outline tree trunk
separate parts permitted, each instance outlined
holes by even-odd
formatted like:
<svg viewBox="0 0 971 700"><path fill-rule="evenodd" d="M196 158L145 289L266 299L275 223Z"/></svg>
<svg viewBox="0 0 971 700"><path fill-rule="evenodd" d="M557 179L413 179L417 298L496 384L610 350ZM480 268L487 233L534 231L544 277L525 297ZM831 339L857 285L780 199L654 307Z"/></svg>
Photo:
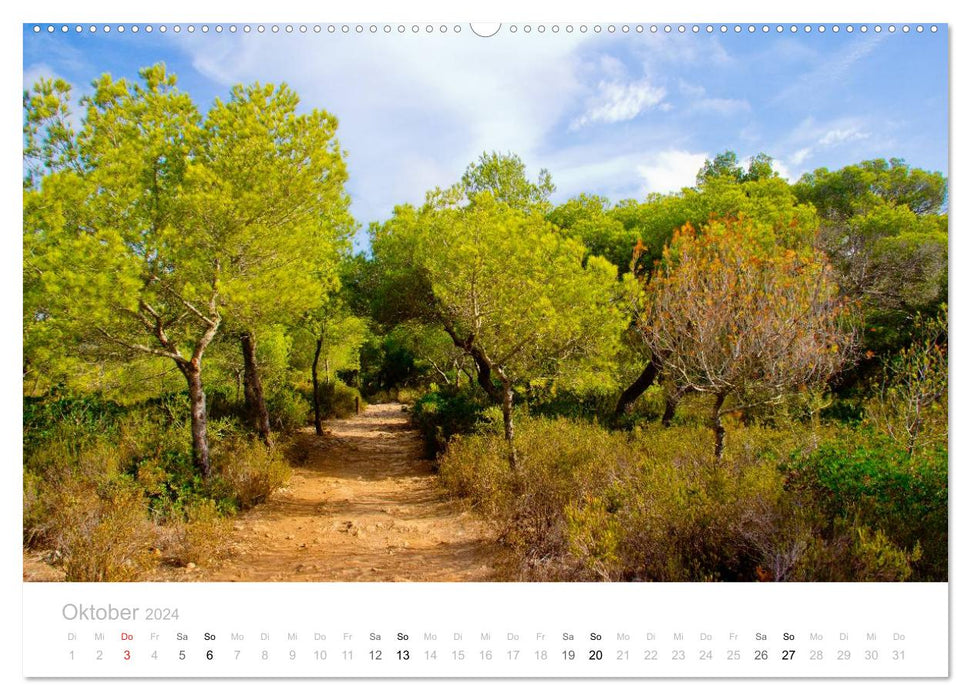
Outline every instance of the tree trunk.
<svg viewBox="0 0 971 700"><path fill-rule="evenodd" d="M630 412L632 405L654 382L657 376L658 372L657 364L653 361L649 362L640 375L621 395L615 409L614 415L618 418Z"/></svg>
<svg viewBox="0 0 971 700"><path fill-rule="evenodd" d="M715 436L715 450L714 452L716 460L720 460L723 452L725 430L721 422L721 409L726 397L724 393L720 393L715 395L715 400L712 411L710 423Z"/></svg>
<svg viewBox="0 0 971 700"><path fill-rule="evenodd" d="M250 332L246 331L240 334L240 339L244 364L244 391L245 407L248 418L260 437L266 444L270 444L270 423L256 358L256 343L254 335Z"/></svg>
<svg viewBox="0 0 971 700"><path fill-rule="evenodd" d="M503 393L492 380L492 370L491 366L485 359L482 353L473 348L470 352L476 367L477 381L480 386L493 401L501 404L505 399Z"/></svg>
<svg viewBox="0 0 971 700"><path fill-rule="evenodd" d="M318 337L316 341L316 346L311 370L312 378L314 419L315 431L318 436L324 435L322 424L321 409L319 395L319 386L317 369L322 347L322 338Z"/></svg>
<svg viewBox="0 0 971 700"><path fill-rule="evenodd" d="M460 338L456 331L443 317L442 320L444 328L452 340L454 345L465 352L472 360L475 367L477 383L495 403L502 404L504 400L502 392L492 380L492 363L482 349L477 347L474 342L474 337L470 336L464 339Z"/></svg>
<svg viewBox="0 0 971 700"><path fill-rule="evenodd" d="M518 471L518 460L514 442L514 429L512 413L513 407L513 392L511 382L504 382L502 387L503 395L502 408L504 424L504 435L508 446L509 452L508 456L510 467L514 472Z"/></svg>
<svg viewBox="0 0 971 700"><path fill-rule="evenodd" d="M211 474L211 467L207 434L206 399L202 384L200 367L197 362L186 362L179 365L180 369L187 380L190 400L193 465L204 478L208 478Z"/></svg>
<svg viewBox="0 0 971 700"><path fill-rule="evenodd" d="M670 391L665 398L665 409L661 420L663 427L670 427L672 421L675 415L677 407L681 398L681 393L677 391Z"/></svg>

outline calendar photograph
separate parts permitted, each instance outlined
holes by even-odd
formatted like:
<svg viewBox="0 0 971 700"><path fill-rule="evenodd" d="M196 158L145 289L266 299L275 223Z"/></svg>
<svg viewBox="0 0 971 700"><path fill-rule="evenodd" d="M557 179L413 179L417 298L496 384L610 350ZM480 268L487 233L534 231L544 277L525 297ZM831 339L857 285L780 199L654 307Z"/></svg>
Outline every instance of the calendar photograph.
<svg viewBox="0 0 971 700"><path fill-rule="evenodd" d="M948 29L946 24L680 25L593 22L568 24L23 24L23 581L38 582L412 582L946 582L948 578Z"/></svg>

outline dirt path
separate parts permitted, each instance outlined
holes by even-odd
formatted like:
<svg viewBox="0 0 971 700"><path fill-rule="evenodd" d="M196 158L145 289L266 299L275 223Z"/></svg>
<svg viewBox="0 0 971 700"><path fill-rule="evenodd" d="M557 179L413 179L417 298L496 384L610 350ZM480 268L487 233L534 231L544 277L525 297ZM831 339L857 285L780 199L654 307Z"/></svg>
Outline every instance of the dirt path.
<svg viewBox="0 0 971 700"><path fill-rule="evenodd" d="M233 536L234 556L217 564L184 572L180 579L214 581L482 581L495 579L500 551L487 527L444 493L433 470L434 462L423 458L421 440L400 404L370 405L361 416L327 422L322 438L309 431L299 437L308 454L304 463L294 468L290 485L237 520Z"/></svg>

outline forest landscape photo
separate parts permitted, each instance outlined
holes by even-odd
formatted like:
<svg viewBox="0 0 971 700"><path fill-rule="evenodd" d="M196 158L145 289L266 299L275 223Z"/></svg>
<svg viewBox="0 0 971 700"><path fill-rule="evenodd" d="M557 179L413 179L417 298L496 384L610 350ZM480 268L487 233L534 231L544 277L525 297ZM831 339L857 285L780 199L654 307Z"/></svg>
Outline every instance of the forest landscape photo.
<svg viewBox="0 0 971 700"><path fill-rule="evenodd" d="M664 34L633 26L624 31L526 32L509 25L488 40L466 30L428 33L395 26L286 34L234 31L38 32L23 26L23 554L25 581L944 581L948 579L948 92L946 27L919 34L877 32Z"/></svg>

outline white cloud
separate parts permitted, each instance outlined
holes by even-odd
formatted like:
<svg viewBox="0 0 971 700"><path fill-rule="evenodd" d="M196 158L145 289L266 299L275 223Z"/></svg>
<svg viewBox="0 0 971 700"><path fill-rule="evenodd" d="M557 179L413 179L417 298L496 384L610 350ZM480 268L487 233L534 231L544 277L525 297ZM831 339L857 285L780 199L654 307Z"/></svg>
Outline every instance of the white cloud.
<svg viewBox="0 0 971 700"><path fill-rule="evenodd" d="M682 79L678 79L678 89L681 94L696 100L704 98L706 94L706 89L702 86L689 83Z"/></svg>
<svg viewBox="0 0 971 700"><path fill-rule="evenodd" d="M620 80L626 75L626 69L622 61L615 57L609 54L601 54L598 61L598 67L603 76L610 79Z"/></svg>
<svg viewBox="0 0 971 700"><path fill-rule="evenodd" d="M560 35L544 37L501 34L486 40L467 34L415 38L377 35L319 36L173 37L173 43L189 52L194 68L223 86L254 81L287 83L299 93L303 108L325 108L339 118L338 138L348 154L349 184L352 208L363 222L389 215L393 206L404 201L421 202L427 190L457 181L467 164L485 150L511 151L520 155L534 173L546 164L539 156L550 133L562 125L568 109L574 109L587 90L579 79L578 46L590 37ZM603 68L618 69L608 61Z"/></svg>
<svg viewBox="0 0 971 700"><path fill-rule="evenodd" d="M851 128L833 129L829 130L819 139L818 144L824 146L829 146L847 142L865 139L869 137L868 133L863 132L856 128L850 127Z"/></svg>
<svg viewBox="0 0 971 700"><path fill-rule="evenodd" d="M812 153L812 149L808 147L804 147L795 152L789 159L793 166L797 166L801 165Z"/></svg>
<svg viewBox="0 0 971 700"><path fill-rule="evenodd" d="M864 129L862 120L854 118L845 118L818 124L812 117L803 120L791 133L788 140L792 153L786 159L787 163L796 168L804 164L817 153L855 142L869 140L871 136L870 132Z"/></svg>
<svg viewBox="0 0 971 700"><path fill-rule="evenodd" d="M773 168L781 178L789 182L794 181L794 175L786 163L780 160L773 160Z"/></svg>
<svg viewBox="0 0 971 700"><path fill-rule="evenodd" d="M679 190L684 187L691 186L695 184L698 171L702 168L707 157L707 153L694 153L682 150L667 150L654 155L650 162L638 166L637 171L645 184L647 192L667 193Z"/></svg>
<svg viewBox="0 0 971 700"><path fill-rule="evenodd" d="M662 87L652 85L648 79L635 82L626 83L614 81L600 83L596 95L588 101L590 105L585 113L573 122L571 128L578 129L592 123L616 123L633 119L646 110L661 105L667 91Z"/></svg>

